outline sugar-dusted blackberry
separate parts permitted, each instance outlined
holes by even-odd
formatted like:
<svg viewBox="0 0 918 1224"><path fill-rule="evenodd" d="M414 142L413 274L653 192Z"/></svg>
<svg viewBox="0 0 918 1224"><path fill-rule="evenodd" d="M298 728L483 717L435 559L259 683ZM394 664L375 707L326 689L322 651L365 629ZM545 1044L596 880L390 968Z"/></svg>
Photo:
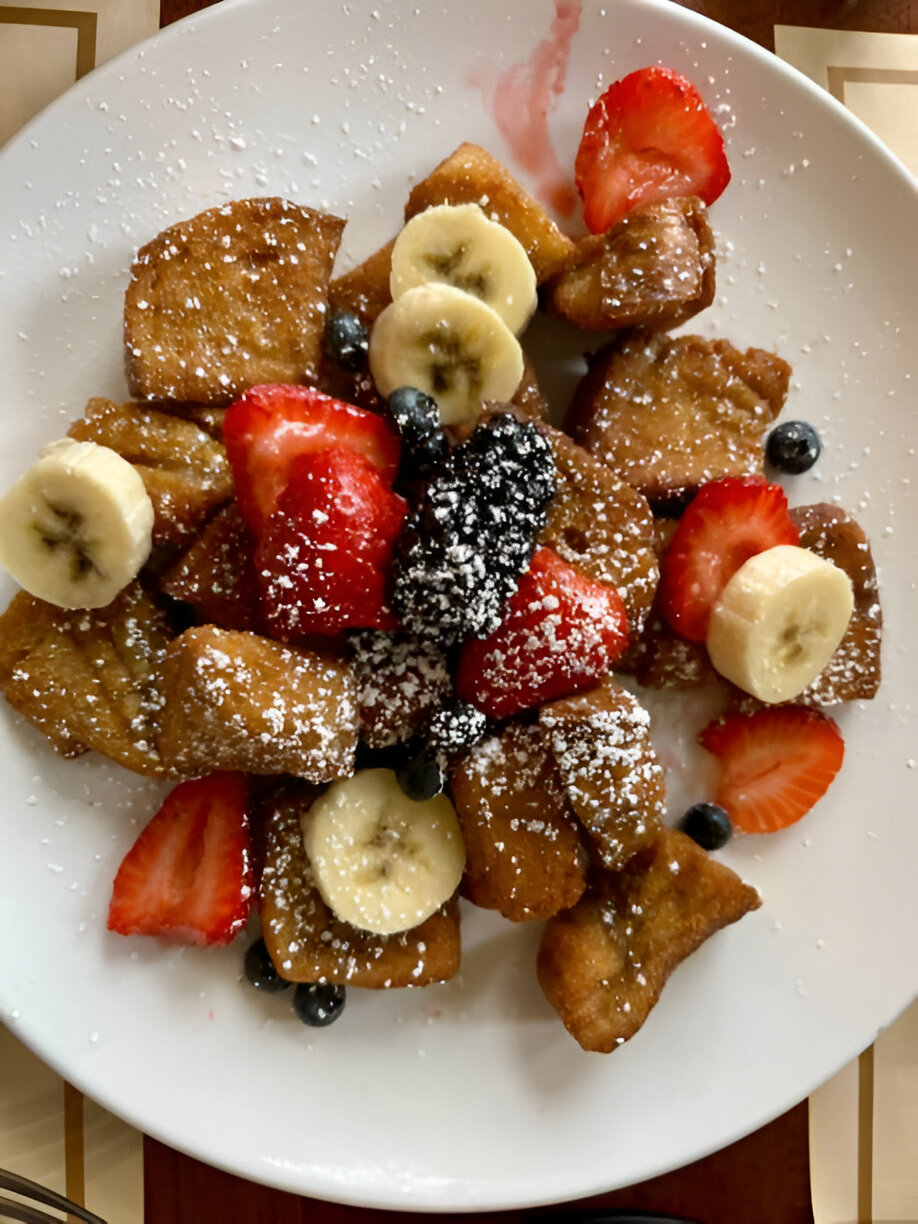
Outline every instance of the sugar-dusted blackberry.
<svg viewBox="0 0 918 1224"><path fill-rule="evenodd" d="M324 338L326 354L342 368L355 373L364 368L367 358L369 339L369 328L356 314L339 309L330 313L327 318Z"/></svg>
<svg viewBox="0 0 918 1224"><path fill-rule="evenodd" d="M498 413L483 421L433 474L416 509L406 521L398 546L392 604L404 627L421 637L435 637L449 646L471 636L485 636L499 626L503 610L532 557L536 538L546 521L548 506L557 481L550 445L535 426L508 413Z"/></svg>
<svg viewBox="0 0 918 1224"><path fill-rule="evenodd" d="M445 754L461 753L468 751L478 743L484 735L487 724L487 716L475 707L457 698L438 710L431 721L428 731L428 739L434 749Z"/></svg>
<svg viewBox="0 0 918 1224"><path fill-rule="evenodd" d="M402 386L393 391L386 400L386 407L402 439L403 449L401 475L409 478L426 476L448 456L449 447L441 425L436 402L431 396L414 387Z"/></svg>

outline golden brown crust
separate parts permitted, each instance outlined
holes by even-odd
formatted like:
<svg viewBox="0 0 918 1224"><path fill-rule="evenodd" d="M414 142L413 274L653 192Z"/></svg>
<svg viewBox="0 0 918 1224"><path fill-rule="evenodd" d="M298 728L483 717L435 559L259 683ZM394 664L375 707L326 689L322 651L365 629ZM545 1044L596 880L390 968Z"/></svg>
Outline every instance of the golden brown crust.
<svg viewBox="0 0 918 1224"><path fill-rule="evenodd" d="M576 903L586 887L587 858L576 821L564 795L545 732L535 725L509 724L499 735L489 736L467 754L451 772L450 787L466 848L466 864L462 894L480 907L495 909L513 922L548 917Z"/></svg>
<svg viewBox="0 0 918 1224"><path fill-rule="evenodd" d="M709 340L693 335L675 337L641 332L628 336L623 343L607 345L596 354L578 388L568 414L567 429L580 444L655 503L683 502L707 481L763 471L763 434L784 405L791 369L778 355L759 349L738 350L726 340Z"/></svg>
<svg viewBox="0 0 918 1224"><path fill-rule="evenodd" d="M90 441L113 449L134 465L142 479L154 509L153 546L178 543L195 533L212 513L232 496L233 481L223 444L193 422L143 404L119 403L97 396L88 402L84 416L70 427L67 435L81 441Z"/></svg>
<svg viewBox="0 0 918 1224"><path fill-rule="evenodd" d="M653 330L676 327L712 303L715 291L714 239L704 204L696 197L660 201L632 212L605 234L590 235L577 242L577 255L572 264L543 287L542 303L550 312L586 330L604 331L633 326Z"/></svg>
<svg viewBox="0 0 918 1224"><path fill-rule="evenodd" d="M316 793L312 788L293 788L271 800L265 807L265 848L260 890L264 939L280 976L293 982L332 982L377 989L393 987L423 986L447 980L459 969L461 951L458 902L454 898L418 927L395 935L383 936L363 931L337 918L324 902L316 886L303 845L301 823Z"/></svg>
<svg viewBox="0 0 918 1224"><path fill-rule="evenodd" d="M135 773L157 777L169 775L155 746L155 731L162 698L157 672L172 633L165 616L137 581L126 588L106 608L89 611L67 611L19 592L0 620L0 688L10 705L36 726L62 755L70 757L91 748Z"/></svg>
<svg viewBox="0 0 918 1224"><path fill-rule="evenodd" d="M253 557L254 541L240 515L235 501L231 501L213 516L185 552L166 569L159 578L159 588L172 598L192 604L199 621L222 628L258 632L262 627Z"/></svg>
<svg viewBox="0 0 918 1224"><path fill-rule="evenodd" d="M664 776L650 740L649 715L632 694L623 689L610 677L595 689L542 706L538 720L547 733L567 801L590 836L597 854L607 868L619 867L656 838L662 826L665 795Z"/></svg>
<svg viewBox="0 0 918 1224"><path fill-rule="evenodd" d="M544 993L566 1027L584 1049L608 1054L641 1028L674 968L717 931L761 905L757 891L677 830L664 830L654 843L638 854L624 870L599 874L577 907L549 919L537 957L537 976Z"/></svg>
<svg viewBox="0 0 918 1224"><path fill-rule="evenodd" d="M407 635L367 630L351 635L350 642L357 685L361 738L370 748L378 749L390 747L424 731L433 715L451 690L451 681L445 657L436 646Z"/></svg>
<svg viewBox="0 0 918 1224"><path fill-rule="evenodd" d="M137 252L125 298L124 329L126 372L131 394L140 399L215 404L229 404L249 386L262 382L317 383L321 373L327 290L344 220L275 197L240 200L207 210L168 228Z"/></svg>
<svg viewBox="0 0 918 1224"><path fill-rule="evenodd" d="M562 232L540 204L528 194L499 161L480 146L467 142L462 144L411 190L405 209L405 220L432 206L442 204L478 203L490 218L504 225L518 240L527 252L539 283L560 271L576 254L575 243Z"/></svg>
<svg viewBox="0 0 918 1224"><path fill-rule="evenodd" d="M238 770L255 774L288 774L318 783L352 773L357 739L356 685L350 666L331 656L285 646L256 634L203 626L186 630L169 645L160 671L163 700L158 746L164 761L176 772L191 777L218 769Z"/></svg>
<svg viewBox="0 0 918 1224"><path fill-rule="evenodd" d="M363 261L345 273L334 277L329 286L329 305L332 309L354 313L367 323L372 323L392 300L390 288L391 256L395 241L394 237Z"/></svg>

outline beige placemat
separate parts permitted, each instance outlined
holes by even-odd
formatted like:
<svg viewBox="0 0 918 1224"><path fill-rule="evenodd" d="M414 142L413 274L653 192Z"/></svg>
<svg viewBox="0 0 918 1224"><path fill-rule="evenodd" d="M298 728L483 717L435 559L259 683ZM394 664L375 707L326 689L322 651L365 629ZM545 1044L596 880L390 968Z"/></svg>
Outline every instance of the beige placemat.
<svg viewBox="0 0 918 1224"><path fill-rule="evenodd" d="M94 1103L48 1068L4 1027L0 1024L0 1167L15 1171L82 1204L112 1224L143 1224L143 1136Z"/></svg>
<svg viewBox="0 0 918 1224"><path fill-rule="evenodd" d="M4 143L16 130L81 76L114 55L154 33L159 27L159 0L17 0L16 4L0 0L0 144Z"/></svg>

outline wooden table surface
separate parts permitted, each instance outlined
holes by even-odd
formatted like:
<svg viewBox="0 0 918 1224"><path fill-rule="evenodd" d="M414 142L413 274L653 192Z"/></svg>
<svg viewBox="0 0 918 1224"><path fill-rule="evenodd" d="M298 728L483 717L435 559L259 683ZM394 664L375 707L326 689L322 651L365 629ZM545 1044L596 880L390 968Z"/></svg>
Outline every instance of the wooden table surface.
<svg viewBox="0 0 918 1224"><path fill-rule="evenodd" d="M693 1218L701 1224L812 1224L809 1177L807 1106L805 1101L755 1133L696 1163L626 1189L540 1211L483 1212L474 1217L479 1221L530 1222L549 1212L570 1220L575 1210L602 1208L665 1212ZM414 1214L347 1207L299 1197L262 1187L205 1165L147 1137L144 1147L145 1193L145 1224L351 1224L417 1220ZM686 8L711 17L773 51L775 24L881 32L918 33L918 0L676 0ZM161 0L161 25L166 25L220 0ZM459 1214L438 1216L444 1221L469 1219ZM252 1126L258 1125L253 1111Z"/></svg>

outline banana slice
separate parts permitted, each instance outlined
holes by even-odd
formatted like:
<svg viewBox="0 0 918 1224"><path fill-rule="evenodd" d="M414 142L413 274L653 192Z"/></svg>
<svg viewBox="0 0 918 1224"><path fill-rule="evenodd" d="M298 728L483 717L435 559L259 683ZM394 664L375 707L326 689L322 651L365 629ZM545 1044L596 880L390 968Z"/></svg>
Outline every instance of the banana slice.
<svg viewBox="0 0 918 1224"><path fill-rule="evenodd" d="M454 807L443 794L419 803L408 798L401 789L392 770L372 768L335 782L316 800L302 821L304 844L320 894L333 912L341 919L361 929L385 936L418 926L451 897L460 883L465 861L465 849Z"/></svg>
<svg viewBox="0 0 918 1224"><path fill-rule="evenodd" d="M381 395L386 397L399 386L412 386L428 393L436 400L443 425L475 421L480 414L485 400L509 400L518 387L523 371L523 356L518 340L497 313L482 301L453 286L431 282L405 291L383 310L372 329L369 346L370 371Z"/></svg>
<svg viewBox="0 0 918 1224"><path fill-rule="evenodd" d="M36 462L0 500L0 563L31 595L68 610L106 606L137 574L149 556L154 515L152 504L138 471L116 451L92 442L64 438L45 447Z"/></svg>
<svg viewBox="0 0 918 1224"><path fill-rule="evenodd" d="M489 219L476 203L456 205L444 204L431 207L410 219L397 237L391 255L390 291L393 298L418 285L430 282L449 284L478 298L497 312L515 335L523 331L537 307L536 275L524 248L515 236L502 225Z"/></svg>
<svg viewBox="0 0 918 1224"><path fill-rule="evenodd" d="M798 696L825 667L844 635L854 606L852 582L846 573L831 562L798 546L780 545L750 557L729 580L712 611L706 642L712 663L719 673L742 689L768 704L786 701Z"/></svg>

